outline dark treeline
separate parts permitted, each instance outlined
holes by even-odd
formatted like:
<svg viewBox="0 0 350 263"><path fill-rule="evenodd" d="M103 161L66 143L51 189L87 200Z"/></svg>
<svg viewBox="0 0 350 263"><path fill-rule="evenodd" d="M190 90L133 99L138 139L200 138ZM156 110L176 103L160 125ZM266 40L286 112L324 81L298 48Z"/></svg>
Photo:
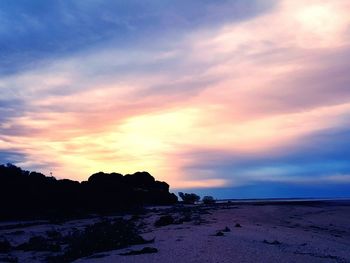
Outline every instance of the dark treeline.
<svg viewBox="0 0 350 263"><path fill-rule="evenodd" d="M122 175L117 173L106 174L101 172L91 175L87 181L79 182L66 179L58 180L53 177L48 177L40 173L26 171L11 164L0 165L0 219L31 218L79 215L89 213L108 213L137 208L145 204L163 205L175 203L177 199L176 195L169 193L169 185L164 182L156 181L148 172L137 172L133 174Z"/></svg>

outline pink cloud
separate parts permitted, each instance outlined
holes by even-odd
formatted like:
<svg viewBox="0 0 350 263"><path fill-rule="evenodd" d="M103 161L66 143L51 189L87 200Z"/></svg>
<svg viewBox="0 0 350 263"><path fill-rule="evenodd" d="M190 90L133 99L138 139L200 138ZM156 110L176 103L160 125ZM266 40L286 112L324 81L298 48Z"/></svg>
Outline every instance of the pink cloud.
<svg viewBox="0 0 350 263"><path fill-rule="evenodd" d="M223 186L228 182L222 178L196 180L181 168L197 160L185 159L180 154L202 148L248 153L265 152L294 142L304 136L333 127L341 127L350 111L349 77L345 74L349 65L344 57L350 54L348 33L350 4L346 1L312 1L304 3L289 0L283 1L269 13L239 22L227 23L214 27L197 29L178 39L169 39L161 49L109 47L54 60L47 67L33 70L0 79L0 83L12 99L26 100L27 104L21 116L16 116L1 124L3 131L12 127L20 127L26 132L19 134L10 133L5 135L7 141L0 139L0 149L10 149L22 150L28 157L23 166L35 166L36 161L57 163L55 175L84 180L87 175L99 170L127 173L137 170L147 170L174 186L183 187L196 187Z"/></svg>

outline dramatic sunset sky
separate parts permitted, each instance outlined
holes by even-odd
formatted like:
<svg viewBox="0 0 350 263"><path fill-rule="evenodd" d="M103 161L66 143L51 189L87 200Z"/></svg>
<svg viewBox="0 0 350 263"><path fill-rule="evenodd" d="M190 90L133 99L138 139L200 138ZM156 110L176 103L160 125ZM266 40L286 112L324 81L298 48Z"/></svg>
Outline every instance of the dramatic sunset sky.
<svg viewBox="0 0 350 263"><path fill-rule="evenodd" d="M73 1L19 0L2 0L0 7L0 163L11 162L26 169L39 171L49 175L51 171L55 177L83 180L96 171L128 173L144 170L169 183L173 189L188 189L223 197L297 197L304 196L331 197L350 196L350 0L344 0L141 0L114 1L90 0Z"/></svg>

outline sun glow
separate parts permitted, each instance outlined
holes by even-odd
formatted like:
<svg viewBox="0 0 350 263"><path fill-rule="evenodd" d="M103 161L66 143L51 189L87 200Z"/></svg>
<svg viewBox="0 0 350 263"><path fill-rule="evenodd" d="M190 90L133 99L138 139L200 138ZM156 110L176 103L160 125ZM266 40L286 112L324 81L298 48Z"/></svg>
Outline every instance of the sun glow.
<svg viewBox="0 0 350 263"><path fill-rule="evenodd" d="M301 6L297 9L295 18L300 27L302 31L298 41L303 42L305 47L310 46L314 46L316 42L322 47L328 47L337 45L342 44L341 38L343 37L342 35L345 31L350 21L348 14L344 13L345 9L340 3L338 7L336 4L328 3L321 4L321 3L311 5Z"/></svg>
<svg viewBox="0 0 350 263"><path fill-rule="evenodd" d="M241 155L268 155L276 149L286 148L315 133L348 125L344 123L350 111L347 71L350 40L349 0L279 0L275 5L261 13L242 19L225 20L209 26L205 24L187 29L179 35L158 36L161 41L146 45L125 46L111 43L75 53L51 57L52 62L30 69L2 75L0 79L0 87L3 95L0 99L0 158L3 150L11 152L17 164L27 169L36 169L48 174L51 170L55 176L83 180L90 174L98 171L128 173L145 170L174 187L207 187L220 186L234 182L233 178L223 177L220 169L209 174L205 166L214 162L205 156L207 152Z"/></svg>

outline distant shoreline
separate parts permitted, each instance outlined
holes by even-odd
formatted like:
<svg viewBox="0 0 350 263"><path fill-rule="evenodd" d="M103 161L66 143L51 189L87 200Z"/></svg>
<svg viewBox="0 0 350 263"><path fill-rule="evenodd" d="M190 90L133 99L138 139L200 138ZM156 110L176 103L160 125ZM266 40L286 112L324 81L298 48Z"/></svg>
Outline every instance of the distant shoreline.
<svg viewBox="0 0 350 263"><path fill-rule="evenodd" d="M218 199L215 201L219 203L231 201L232 202L274 202L278 201L279 202L298 201L350 201L350 198L346 197L348 198L343 197L345 198L256 198L240 199L236 198L232 199Z"/></svg>

